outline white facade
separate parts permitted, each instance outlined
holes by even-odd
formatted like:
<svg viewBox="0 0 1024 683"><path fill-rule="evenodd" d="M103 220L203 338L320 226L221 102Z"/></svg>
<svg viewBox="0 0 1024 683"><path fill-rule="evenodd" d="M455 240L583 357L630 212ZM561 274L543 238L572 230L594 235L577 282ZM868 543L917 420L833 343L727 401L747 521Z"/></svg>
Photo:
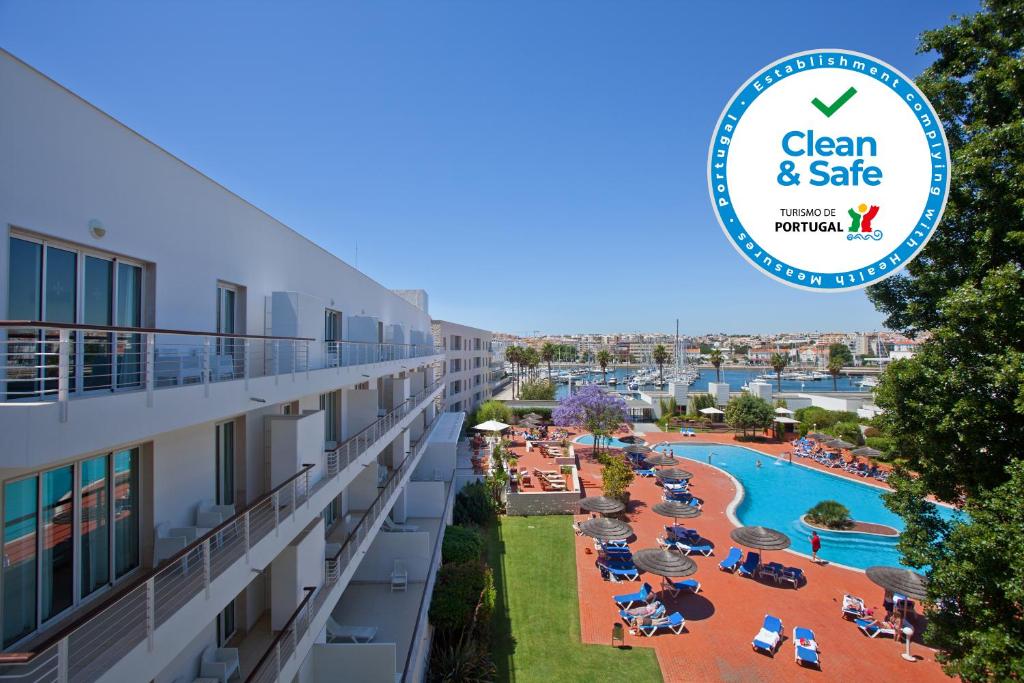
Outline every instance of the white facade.
<svg viewBox="0 0 1024 683"><path fill-rule="evenodd" d="M445 355L440 374L445 382L445 410L470 413L491 397L493 384L492 353L492 332L446 321L433 321L433 333L435 341Z"/></svg>
<svg viewBox="0 0 1024 683"><path fill-rule="evenodd" d="M350 646L327 643L328 616L357 620L340 626L380 627L372 642L392 682L417 665L428 628L422 613L399 634L386 631L386 614L347 607L367 584L389 592L396 567L408 580L392 600L427 604L453 491L454 445L447 437L462 415L440 415L443 384L433 369L444 357L436 351L424 293L421 307L382 286L8 54L0 51L0 308L0 494L4 511L0 635L6 655L0 677L29 681L191 681L237 665L242 680L325 681Z"/></svg>

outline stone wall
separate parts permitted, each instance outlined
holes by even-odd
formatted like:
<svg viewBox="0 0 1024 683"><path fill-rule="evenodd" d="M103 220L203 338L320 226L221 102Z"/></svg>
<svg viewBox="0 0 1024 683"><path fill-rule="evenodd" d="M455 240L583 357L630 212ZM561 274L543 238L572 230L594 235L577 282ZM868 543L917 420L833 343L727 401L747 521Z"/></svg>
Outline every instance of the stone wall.
<svg viewBox="0 0 1024 683"><path fill-rule="evenodd" d="M506 511L507 515L524 516L547 515L574 515L579 513L580 485L578 470L574 465L569 478L572 482L574 490L563 492L508 492L506 500Z"/></svg>

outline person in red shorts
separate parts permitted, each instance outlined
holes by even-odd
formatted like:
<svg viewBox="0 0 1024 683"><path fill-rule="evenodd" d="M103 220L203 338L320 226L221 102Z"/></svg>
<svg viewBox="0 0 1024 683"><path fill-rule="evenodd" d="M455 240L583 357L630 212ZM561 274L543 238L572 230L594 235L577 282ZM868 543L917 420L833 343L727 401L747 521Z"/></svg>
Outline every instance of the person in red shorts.
<svg viewBox="0 0 1024 683"><path fill-rule="evenodd" d="M815 530L811 536L812 561L817 563L818 559L817 555L820 550L821 546L821 539Z"/></svg>

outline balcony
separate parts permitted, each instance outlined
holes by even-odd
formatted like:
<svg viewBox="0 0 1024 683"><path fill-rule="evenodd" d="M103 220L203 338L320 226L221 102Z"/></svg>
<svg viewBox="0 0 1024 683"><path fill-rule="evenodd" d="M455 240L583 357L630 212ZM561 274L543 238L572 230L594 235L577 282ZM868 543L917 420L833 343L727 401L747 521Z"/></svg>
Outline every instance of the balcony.
<svg viewBox="0 0 1024 683"><path fill-rule="evenodd" d="M257 660L252 669L241 672L247 683L267 683L278 680L292 680L318 634L324 630L327 620L350 583L361 561L366 555L384 520L396 502L399 494L408 483L425 450L433 429L444 415L439 412L413 445L409 456L391 474L368 509L360 516L341 544L334 550L331 545L325 560L325 580L321 586L309 587L309 592L284 626L256 660L253 648L244 643L240 647L247 661ZM439 528L437 520L430 520L437 530L429 536L433 546L430 569L427 573L427 581L431 586L439 556L444 517ZM418 616L426 610L424 598L420 596L417 612L409 610L409 615L416 618L413 634L418 633L425 622ZM265 633L253 633L254 642L265 642ZM448 484L448 497L446 510L450 509L452 485Z"/></svg>
<svg viewBox="0 0 1024 683"><path fill-rule="evenodd" d="M409 425L406 419L418 414L435 400L442 384L435 381L331 452L324 454L323 468L312 462L236 515L210 531L160 565L103 600L53 633L43 634L30 651L0 654L0 681L91 683L97 680L149 680L155 677L194 636L194 624L210 622L250 579L252 571L263 569L352 481L363 463L374 461L381 450ZM429 427L412 449L413 454L396 469L367 513L375 515L370 523L360 520L355 529L364 539L369 525L378 519L382 496L392 494L406 479L412 463L422 455ZM317 481L312 474L315 468L326 473Z"/></svg>
<svg viewBox="0 0 1024 683"><path fill-rule="evenodd" d="M29 460L15 465L0 461L0 466L34 467L108 446L113 436L117 442L141 441L156 434L249 411L255 403L279 403L356 384L381 376L428 365L438 359L434 346L340 341L318 342L310 338L217 334L186 331L0 321L0 416L0 453L12 455L25 451L24 443L35 444Z"/></svg>

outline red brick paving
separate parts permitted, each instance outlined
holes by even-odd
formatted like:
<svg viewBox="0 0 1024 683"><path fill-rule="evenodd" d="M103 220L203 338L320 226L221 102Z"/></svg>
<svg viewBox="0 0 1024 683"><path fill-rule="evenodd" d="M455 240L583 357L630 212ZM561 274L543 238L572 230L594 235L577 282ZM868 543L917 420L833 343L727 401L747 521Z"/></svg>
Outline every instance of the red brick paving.
<svg viewBox="0 0 1024 683"><path fill-rule="evenodd" d="M705 501L702 516L687 523L717 545L714 557L695 556L702 592L663 600L669 612L678 611L686 618L687 630L679 635L667 633L649 638L626 634L627 646L655 648L666 682L699 681L894 681L949 681L934 659L934 652L914 641L912 650L919 660L912 664L899 657L905 646L887 638L869 639L854 624L841 618L840 603L845 592L863 597L880 614L882 590L869 581L863 573L831 565L818 565L803 557L788 552L768 553L769 558L803 569L808 582L798 590L765 584L718 570L718 564L732 545L728 534L734 527L724 512L736 492L731 480L720 470L689 460L686 467L694 472L693 492ZM593 542L584 536L576 539L582 640L589 643L609 644L612 626L619 618L611 596L640 589L640 582L604 582L594 564L597 555L585 553ZM630 488L632 501L626 516L638 536L633 549L656 546L655 540L668 520L648 510L648 506L662 498L654 479L637 478ZM821 650L822 670L808 669L795 664L791 636L793 626L811 627ZM774 658L753 652L750 644L767 612L783 619L785 637ZM735 443L732 434L710 434L684 438L677 434L658 433L644 435L650 444L669 441ZM575 448L586 480L600 483L600 466L593 460L588 447ZM754 444L755 449L775 454L789 450L788 444ZM658 577L642 575L653 587L658 588Z"/></svg>

